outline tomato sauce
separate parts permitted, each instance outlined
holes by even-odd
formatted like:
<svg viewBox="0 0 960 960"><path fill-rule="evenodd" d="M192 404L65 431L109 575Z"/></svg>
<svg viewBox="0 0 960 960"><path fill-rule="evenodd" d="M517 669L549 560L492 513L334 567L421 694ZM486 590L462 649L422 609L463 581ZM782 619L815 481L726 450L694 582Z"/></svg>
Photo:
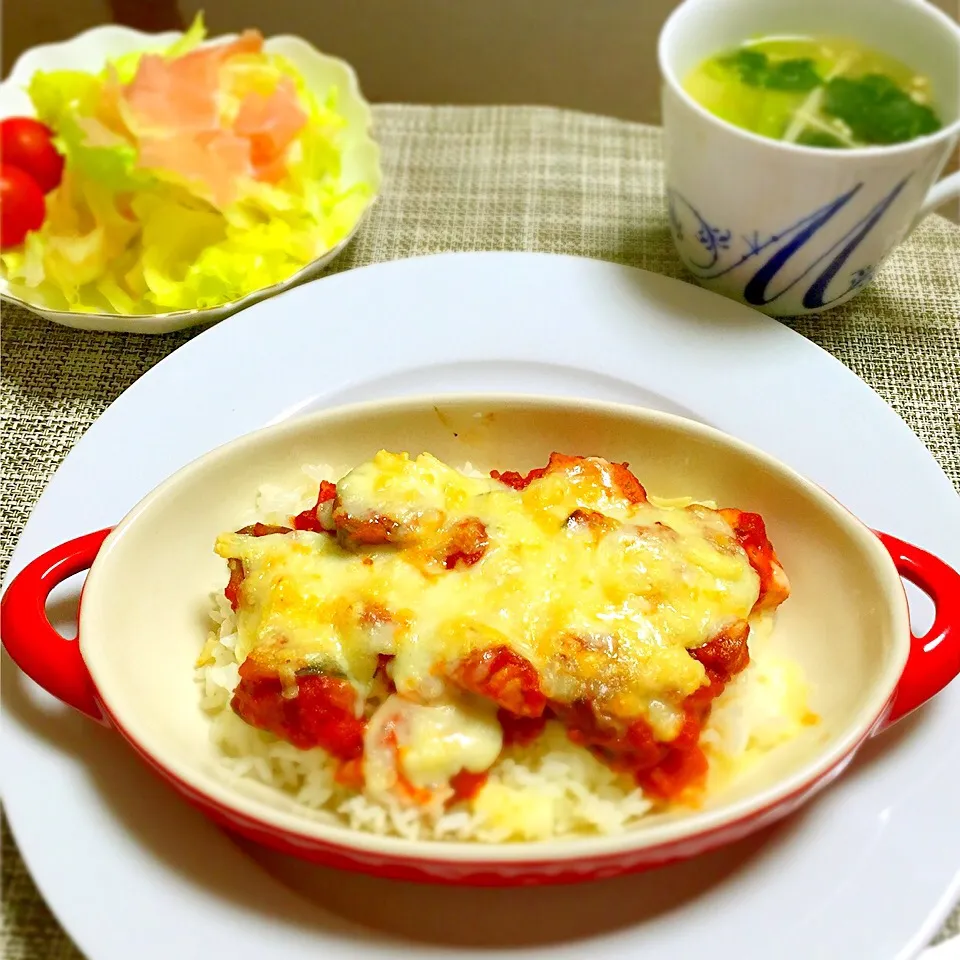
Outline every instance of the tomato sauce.
<svg viewBox="0 0 960 960"><path fill-rule="evenodd" d="M637 478L628 468L628 463L610 463L614 481L623 495L629 502L636 504L648 502L645 489Z"/></svg>
<svg viewBox="0 0 960 960"><path fill-rule="evenodd" d="M321 481L317 500L315 505L292 518L293 527L298 530L316 532L329 532L321 525L317 516L317 512L321 504L331 501L336 497L337 489L334 483L327 481Z"/></svg>
<svg viewBox="0 0 960 960"><path fill-rule="evenodd" d="M240 667L240 681L232 698L231 707L244 721L257 728L268 731L301 749L308 749L319 746L343 761L361 757L363 750L364 720L356 716L356 693L347 680L322 674L306 673L297 677L297 695L290 698L284 697L281 680L277 674L248 657Z"/></svg>
<svg viewBox="0 0 960 960"><path fill-rule="evenodd" d="M526 746L534 742L542 732L550 716L549 709L539 716L518 716L500 707L497 715L503 734L503 740L504 746L516 745L521 746Z"/></svg>
<svg viewBox="0 0 960 960"><path fill-rule="evenodd" d="M493 701L500 707L517 716L526 717L540 717L548 703L540 688L540 681L536 670L528 660L505 646L501 645L472 652L454 667L448 678L463 689Z"/></svg>
<svg viewBox="0 0 960 960"><path fill-rule="evenodd" d="M444 565L447 570L453 569L459 564L470 566L478 562L483 557L489 542L486 527L478 518L470 517L457 522L452 528L449 539L445 547Z"/></svg>
<svg viewBox="0 0 960 960"><path fill-rule="evenodd" d="M746 553L751 565L760 578L760 592L753 610L758 610L768 606L774 607L784 601L790 593L784 581L778 577L779 562L772 544L767 536L763 518L758 514L744 512L734 508L726 508L717 511L732 527L736 540Z"/></svg>
<svg viewBox="0 0 960 960"><path fill-rule="evenodd" d="M449 804L473 799L485 784L488 778L488 772L474 773L463 768L451 778L450 784L454 792Z"/></svg>
<svg viewBox="0 0 960 960"><path fill-rule="evenodd" d="M711 680L715 679L725 684L734 676L746 668L750 661L747 641L750 633L749 624L743 620L739 620L727 627L707 643L689 650L690 655L702 664Z"/></svg>
<svg viewBox="0 0 960 960"><path fill-rule="evenodd" d="M523 475L515 471L506 471L502 472L495 470L490 471L490 476L515 490L520 491L524 489L536 479L543 477L547 472L546 468L537 468L530 471L527 475Z"/></svg>
<svg viewBox="0 0 960 960"><path fill-rule="evenodd" d="M228 558L228 566L230 574L229 581L223 592L235 613L239 609L240 595L240 591L245 575L245 573L242 560L235 558Z"/></svg>

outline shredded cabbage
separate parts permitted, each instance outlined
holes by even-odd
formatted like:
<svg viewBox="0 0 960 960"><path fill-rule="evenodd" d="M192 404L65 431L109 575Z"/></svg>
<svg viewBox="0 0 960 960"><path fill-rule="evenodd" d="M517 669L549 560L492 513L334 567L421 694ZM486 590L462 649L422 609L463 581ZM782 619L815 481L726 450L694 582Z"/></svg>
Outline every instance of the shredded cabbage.
<svg viewBox="0 0 960 960"><path fill-rule="evenodd" d="M366 181L345 183L341 170L344 118L337 110L337 89L318 100L290 60L261 51L259 34L248 33L232 43L201 47L206 31L199 15L187 32L166 50L126 54L108 63L98 75L71 70L36 73L27 89L39 119L52 128L66 164L62 184L48 195L46 222L19 247L1 254L0 262L14 294L55 308L124 314L165 312L219 305L282 281L343 240L354 227L373 196L375 185Z"/></svg>

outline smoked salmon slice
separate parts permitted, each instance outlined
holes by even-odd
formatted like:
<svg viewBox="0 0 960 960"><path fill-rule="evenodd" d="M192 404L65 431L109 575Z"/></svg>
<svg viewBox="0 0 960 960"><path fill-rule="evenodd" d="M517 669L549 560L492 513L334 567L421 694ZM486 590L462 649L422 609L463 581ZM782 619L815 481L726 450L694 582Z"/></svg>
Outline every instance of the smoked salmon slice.
<svg viewBox="0 0 960 960"><path fill-rule="evenodd" d="M168 172L221 208L237 197L238 182L246 177L277 183L286 175L286 151L308 122L308 116L300 104L293 80L281 76L271 92L250 91L244 96L231 123L225 120L220 70L231 57L261 53L263 41L258 31L247 31L232 42L191 51L179 57L169 58L152 53L141 58L136 74L122 92L122 113L134 137L139 140L138 167Z"/></svg>
<svg viewBox="0 0 960 960"><path fill-rule="evenodd" d="M266 96L256 92L249 92L243 99L233 125L234 132L250 141L250 158L256 175L259 179L270 180L280 179L275 174L283 172L282 160L288 147L307 123L308 116L299 103L295 87L291 79L284 76L270 94Z"/></svg>
<svg viewBox="0 0 960 960"><path fill-rule="evenodd" d="M186 132L162 138L152 138L141 141L138 163L140 167L161 170L173 174L187 185L201 189L213 203L222 208L230 204L237 194L236 182L238 178L252 176L249 141L224 131L216 130L192 133Z"/></svg>
<svg viewBox="0 0 960 960"><path fill-rule="evenodd" d="M258 31L246 31L234 41L194 50L179 57L167 58L159 54L145 54L140 60L136 74L123 93L128 117L134 121L131 125L135 132L150 132L196 130L208 130L219 126L219 112L217 98L220 68L226 59L239 54L256 54L262 50L263 38Z"/></svg>

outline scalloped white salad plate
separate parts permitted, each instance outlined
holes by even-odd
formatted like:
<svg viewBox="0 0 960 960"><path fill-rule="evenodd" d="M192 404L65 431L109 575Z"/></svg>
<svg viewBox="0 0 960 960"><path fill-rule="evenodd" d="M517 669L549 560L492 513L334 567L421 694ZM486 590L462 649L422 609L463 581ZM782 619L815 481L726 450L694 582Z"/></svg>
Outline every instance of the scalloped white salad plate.
<svg viewBox="0 0 960 960"><path fill-rule="evenodd" d="M13 292L7 278L0 274L0 299L16 303L51 321L80 329L160 334L219 321L248 306L318 276L351 242L379 193L381 175L379 147L369 132L373 122L369 103L362 97L357 76L350 63L322 53L299 37L284 35L265 38L264 52L285 56L300 72L310 92L322 98L334 86L338 92L338 111L348 123L344 130L341 182L344 186L366 180L372 187L370 202L346 236L281 282L256 289L234 300L209 307L140 314L126 314L73 311L50 306L42 296L23 299ZM35 72L67 69L98 73L106 62L131 51L162 51L183 35L180 31L151 34L115 25L95 27L66 41L33 47L23 54L0 85L0 117L33 116L35 111L26 91ZM205 47L236 39L235 34L207 36Z"/></svg>
<svg viewBox="0 0 960 960"><path fill-rule="evenodd" d="M421 886L321 868L231 840L148 771L118 737L58 703L6 663L3 672L3 797L12 827L36 884L89 960L199 960L453 958L512 960L665 957L723 960L904 960L920 955L960 894L960 687L957 683L861 751L846 774L794 816L746 840L685 863L619 879L572 886L509 890ZM588 397L638 404L692 417L756 445L820 484L867 524L919 545L960 568L960 499L927 450L893 411L847 368L790 329L743 306L682 282L602 262L548 254L445 254L358 269L291 290L199 335L147 373L111 406L70 453L39 501L14 555L7 579L38 555L68 538L111 525L172 472L223 442L300 413L355 401L410 394L510 391ZM75 578L58 589L48 608L56 623L73 623L79 585ZM910 591L916 633L926 630L931 616Z"/></svg>

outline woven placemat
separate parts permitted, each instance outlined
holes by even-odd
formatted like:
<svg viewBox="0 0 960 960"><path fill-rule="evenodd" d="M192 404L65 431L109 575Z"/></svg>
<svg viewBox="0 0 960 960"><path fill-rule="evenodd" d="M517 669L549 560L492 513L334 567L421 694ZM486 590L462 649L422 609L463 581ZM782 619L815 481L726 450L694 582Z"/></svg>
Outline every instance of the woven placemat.
<svg viewBox="0 0 960 960"><path fill-rule="evenodd" d="M578 254L632 265L676 277L685 277L670 242L661 177L661 132L656 128L548 108L502 107L460 108L383 105L375 108L377 135L383 147L384 193L365 226L331 272L380 261L451 250L532 250ZM881 271L873 286L849 304L823 315L790 322L791 326L832 353L878 391L916 431L960 491L960 228L935 215L927 220ZM0 412L4 466L1 479L0 558L5 565L37 497L59 463L96 417L140 375L192 336L192 332L156 337L78 332L53 325L14 308L4 310ZM44 905L4 825L3 834L3 929L0 951L6 960L75 960L80 956ZM960 911L940 936L960 932Z"/></svg>

